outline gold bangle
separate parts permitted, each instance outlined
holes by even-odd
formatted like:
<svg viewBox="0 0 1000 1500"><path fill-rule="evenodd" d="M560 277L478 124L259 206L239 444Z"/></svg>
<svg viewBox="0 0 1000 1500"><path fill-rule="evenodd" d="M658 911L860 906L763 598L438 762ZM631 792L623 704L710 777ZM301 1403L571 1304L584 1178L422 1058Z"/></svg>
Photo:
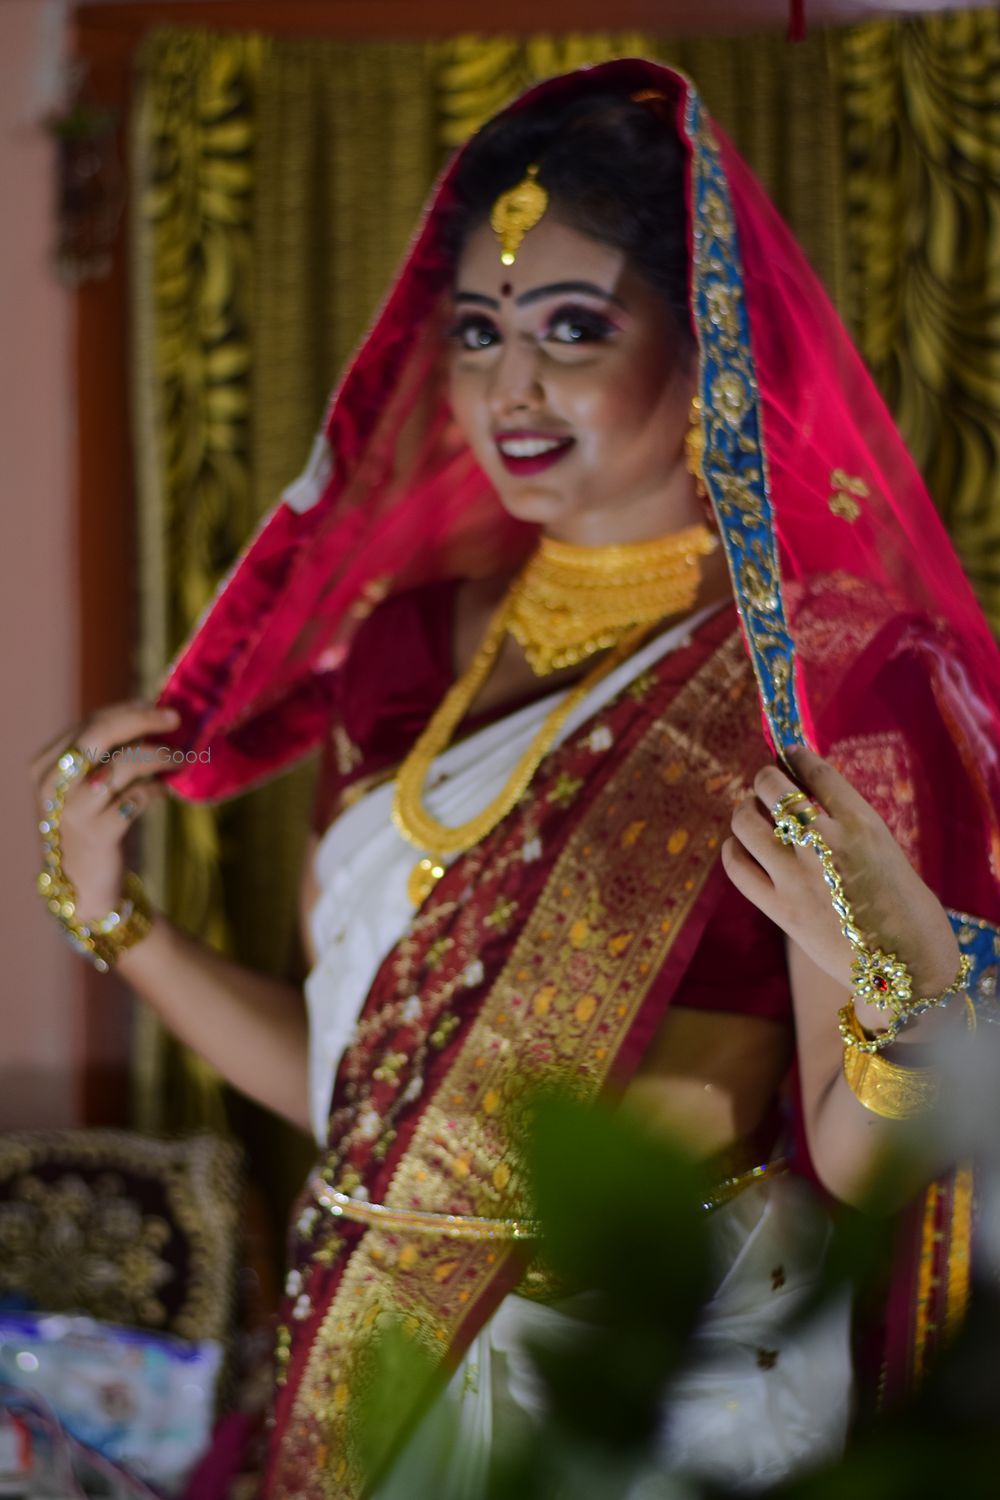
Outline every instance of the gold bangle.
<svg viewBox="0 0 1000 1500"><path fill-rule="evenodd" d="M36 889L76 950L85 956L99 972L108 973L124 952L147 935L152 925L153 911L139 876L129 871L123 879L123 903L102 918L86 923L76 921L76 891L63 869L60 825L66 794L70 786L87 773L89 759L77 746L69 746L59 755L52 797L45 803L44 816L39 825L43 843L43 867L37 878Z"/></svg>
<svg viewBox="0 0 1000 1500"><path fill-rule="evenodd" d="M940 1091L939 1076L936 1069L900 1066L881 1056L871 1044L871 1034L865 1031L852 1007L848 1005L840 1011L841 1033L845 1040L843 1067L845 1079L858 1101L873 1113L889 1119L908 1119L932 1109L938 1102ZM966 994L965 1003L968 1032L975 1032L978 1023L974 1001Z"/></svg>
<svg viewBox="0 0 1000 1500"><path fill-rule="evenodd" d="M844 1076L855 1097L870 1112L889 1119L907 1119L925 1113L937 1103L940 1091L940 1081L936 1070L928 1068L907 1068L894 1063L861 1045L868 1039L867 1034L851 1007L845 1007L841 1014L846 1044L843 1057Z"/></svg>
<svg viewBox="0 0 1000 1500"><path fill-rule="evenodd" d="M868 1111L885 1118L899 1120L911 1118L927 1112L937 1104L940 1092L940 1081L936 1070L927 1068L911 1068L900 1066L879 1055L845 1046L843 1057L844 1076L855 1097Z"/></svg>

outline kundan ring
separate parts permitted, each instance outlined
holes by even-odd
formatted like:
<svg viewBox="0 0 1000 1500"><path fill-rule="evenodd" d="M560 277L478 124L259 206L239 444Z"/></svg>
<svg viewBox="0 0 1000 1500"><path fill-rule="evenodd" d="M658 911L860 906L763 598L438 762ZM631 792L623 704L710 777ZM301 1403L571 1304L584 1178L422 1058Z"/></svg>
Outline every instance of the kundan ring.
<svg viewBox="0 0 1000 1500"><path fill-rule="evenodd" d="M771 810L772 819L777 822L791 807L801 802L809 802L807 794L797 788L782 796L773 806Z"/></svg>
<svg viewBox="0 0 1000 1500"><path fill-rule="evenodd" d="M803 845L812 842L814 836L808 833L810 825L816 821L819 815L819 808L802 792L789 793L779 801L771 811L774 822L774 837L783 845Z"/></svg>
<svg viewBox="0 0 1000 1500"><path fill-rule="evenodd" d="M124 799L117 804L117 810L122 817L127 821L131 821L138 810L137 805L132 801L128 799Z"/></svg>

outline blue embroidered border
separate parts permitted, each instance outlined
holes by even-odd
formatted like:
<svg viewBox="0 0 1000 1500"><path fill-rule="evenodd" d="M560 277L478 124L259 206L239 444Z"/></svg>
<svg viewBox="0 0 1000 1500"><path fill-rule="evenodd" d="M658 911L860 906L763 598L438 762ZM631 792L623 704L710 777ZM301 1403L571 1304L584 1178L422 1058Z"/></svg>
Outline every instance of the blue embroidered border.
<svg viewBox="0 0 1000 1500"><path fill-rule="evenodd" d="M760 402L743 289L743 272L731 199L717 144L696 93L689 91L684 122L692 147L693 255L693 305L700 346L699 388L705 429L703 469L729 563L737 603L764 710L775 744L780 751L805 741L795 684L794 645L785 615L763 437Z"/></svg>
<svg viewBox="0 0 1000 1500"><path fill-rule="evenodd" d="M949 910L948 914L963 954L967 954L974 960L969 986L969 993L975 1005L979 1020L1000 1024L1000 1002L997 994L1000 971L1000 927L965 913Z"/></svg>

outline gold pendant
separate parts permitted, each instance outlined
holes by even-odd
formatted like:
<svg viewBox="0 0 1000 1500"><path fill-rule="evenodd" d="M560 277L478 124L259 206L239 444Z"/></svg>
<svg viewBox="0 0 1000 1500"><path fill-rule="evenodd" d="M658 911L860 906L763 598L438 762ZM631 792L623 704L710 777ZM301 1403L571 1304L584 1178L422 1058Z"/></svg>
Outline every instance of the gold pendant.
<svg viewBox="0 0 1000 1500"><path fill-rule="evenodd" d="M438 881L445 873L445 867L432 858L424 857L411 870L407 883L407 893L414 907L420 907L432 892Z"/></svg>

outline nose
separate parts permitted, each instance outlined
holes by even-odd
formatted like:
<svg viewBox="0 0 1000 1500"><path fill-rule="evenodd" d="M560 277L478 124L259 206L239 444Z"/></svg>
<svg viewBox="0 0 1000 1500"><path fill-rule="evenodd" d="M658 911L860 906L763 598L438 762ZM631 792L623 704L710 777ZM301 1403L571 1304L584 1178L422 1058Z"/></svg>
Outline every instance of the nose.
<svg viewBox="0 0 1000 1500"><path fill-rule="evenodd" d="M490 393L490 404L494 419L500 419L521 412L536 412L545 405L545 392L540 369L540 351L535 343L513 339L503 345L500 357L493 369Z"/></svg>

